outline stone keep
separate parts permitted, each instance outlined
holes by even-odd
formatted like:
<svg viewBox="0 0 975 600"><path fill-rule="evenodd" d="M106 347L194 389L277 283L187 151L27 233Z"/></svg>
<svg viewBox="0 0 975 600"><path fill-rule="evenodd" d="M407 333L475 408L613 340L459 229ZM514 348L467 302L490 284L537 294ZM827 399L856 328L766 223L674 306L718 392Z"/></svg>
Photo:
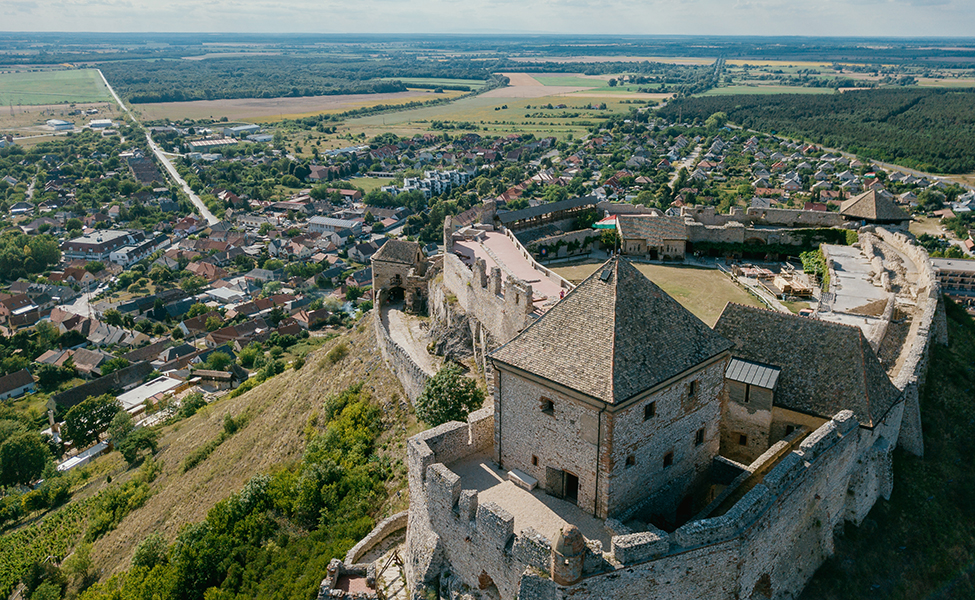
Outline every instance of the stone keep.
<svg viewBox="0 0 975 600"><path fill-rule="evenodd" d="M572 502L599 518L615 517L649 496L657 496L656 508L665 520L673 520L682 503L699 475L705 473L719 449L720 396L731 343L704 324L623 259L611 259L532 326L490 355L495 368L495 461L504 469L518 469L537 479L546 491Z"/></svg>

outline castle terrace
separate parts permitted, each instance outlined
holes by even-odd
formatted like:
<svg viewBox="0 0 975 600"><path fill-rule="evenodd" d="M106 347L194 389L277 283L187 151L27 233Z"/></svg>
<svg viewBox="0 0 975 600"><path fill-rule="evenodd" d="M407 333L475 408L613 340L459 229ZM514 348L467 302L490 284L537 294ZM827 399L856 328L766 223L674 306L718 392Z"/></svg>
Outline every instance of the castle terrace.
<svg viewBox="0 0 975 600"><path fill-rule="evenodd" d="M519 532L531 527L553 543L557 540L560 531L570 524L576 526L587 539L600 541L605 549L609 548L613 532L606 528L603 520L594 517L570 502L556 498L539 488L529 491L522 488L507 479L507 473L496 468L490 451L459 460L447 467L461 478L461 488L477 490L480 503L494 502L514 517L514 531Z"/></svg>
<svg viewBox="0 0 975 600"><path fill-rule="evenodd" d="M484 260L489 270L496 265L504 274L517 278L532 286L535 311L544 312L560 299L560 293L564 288L559 281L535 269L534 263L528 259L508 236L503 233L495 231L482 231L474 238L454 241L453 248L455 253L464 255L466 264L471 264L479 258Z"/></svg>

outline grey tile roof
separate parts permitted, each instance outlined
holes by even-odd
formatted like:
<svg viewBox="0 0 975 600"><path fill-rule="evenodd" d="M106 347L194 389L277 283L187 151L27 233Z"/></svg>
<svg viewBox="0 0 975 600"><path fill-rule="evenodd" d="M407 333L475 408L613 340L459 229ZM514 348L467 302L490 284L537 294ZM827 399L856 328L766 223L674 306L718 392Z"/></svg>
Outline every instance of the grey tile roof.
<svg viewBox="0 0 975 600"><path fill-rule="evenodd" d="M406 264L413 264L421 254L421 247L419 243L408 241L389 239L372 257L372 261L379 261Z"/></svg>
<svg viewBox="0 0 975 600"><path fill-rule="evenodd" d="M744 360L737 358L733 358L730 362L725 374L726 379L768 389L774 389L781 371L778 367L770 366Z"/></svg>
<svg viewBox="0 0 975 600"><path fill-rule="evenodd" d="M845 409L853 411L860 425L874 427L899 400L900 392L891 382L861 330L857 327L827 322L729 303L715 325L715 331L734 342L733 357L779 367L781 371L774 399L774 405L804 413L828 418Z"/></svg>
<svg viewBox="0 0 975 600"><path fill-rule="evenodd" d="M612 258L537 321L491 355L493 360L524 370L607 403L618 404L729 349L733 345L712 330L647 278L624 258Z"/></svg>
<svg viewBox="0 0 975 600"><path fill-rule="evenodd" d="M622 215L618 215L617 219L622 239L639 239L646 240L650 246L662 245L664 240L687 240L686 226L682 217Z"/></svg>
<svg viewBox="0 0 975 600"><path fill-rule="evenodd" d="M870 190L841 203L840 212L843 216L874 221L905 221L911 218L892 201L879 194L874 190Z"/></svg>

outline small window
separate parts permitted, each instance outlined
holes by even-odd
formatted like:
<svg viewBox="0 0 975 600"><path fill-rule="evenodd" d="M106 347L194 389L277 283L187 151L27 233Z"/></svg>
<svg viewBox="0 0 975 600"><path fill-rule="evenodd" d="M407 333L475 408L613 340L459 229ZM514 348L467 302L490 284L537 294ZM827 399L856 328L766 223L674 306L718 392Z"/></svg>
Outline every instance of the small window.
<svg viewBox="0 0 975 600"><path fill-rule="evenodd" d="M749 403L750 399L750 391L751 387L749 384L745 384L745 391L744 402L745 404Z"/></svg>
<svg viewBox="0 0 975 600"><path fill-rule="evenodd" d="M538 466L538 457L534 455L532 455L532 457L531 462L533 466Z"/></svg>
<svg viewBox="0 0 975 600"><path fill-rule="evenodd" d="M554 415L554 403L550 398L541 397L541 405L540 407L542 412L549 415Z"/></svg>
<svg viewBox="0 0 975 600"><path fill-rule="evenodd" d="M703 444L705 439L705 428L701 428L696 432L695 441L695 446L699 446Z"/></svg>
<svg viewBox="0 0 975 600"><path fill-rule="evenodd" d="M699 382L696 380L692 380L689 385L689 397L693 398L697 396L699 386Z"/></svg>
<svg viewBox="0 0 975 600"><path fill-rule="evenodd" d="M747 446L748 442L748 440L747 435L743 434L739 434L739 445L742 446Z"/></svg>
<svg viewBox="0 0 975 600"><path fill-rule="evenodd" d="M656 402L654 401L646 405L644 411L644 421L648 420L654 417L656 412L655 408Z"/></svg>
<svg viewBox="0 0 975 600"><path fill-rule="evenodd" d="M631 455L626 457L625 465L627 468L631 467L635 465L635 456Z"/></svg>
<svg viewBox="0 0 975 600"><path fill-rule="evenodd" d="M669 452L664 456L663 460L663 464L664 468L668 468L668 467L672 466L674 458L674 452Z"/></svg>

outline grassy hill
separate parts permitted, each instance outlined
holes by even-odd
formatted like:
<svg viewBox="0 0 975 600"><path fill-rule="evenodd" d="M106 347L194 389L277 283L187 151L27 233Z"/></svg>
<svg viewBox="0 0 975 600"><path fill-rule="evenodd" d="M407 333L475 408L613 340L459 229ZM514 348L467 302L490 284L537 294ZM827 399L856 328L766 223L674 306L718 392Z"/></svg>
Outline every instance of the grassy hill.
<svg viewBox="0 0 975 600"><path fill-rule="evenodd" d="M95 543L92 557L104 576L128 569L135 546L151 532L160 532L170 543L183 525L202 521L213 506L239 490L255 475L288 465L300 459L306 443L306 429L312 416L320 409L325 398L361 381L382 410L386 430L381 440L395 459L405 456L405 424L410 418L401 386L382 360L367 318L362 325L328 344L307 358L305 366L299 371L288 370L237 398L225 398L207 407L189 419L176 424L163 433L156 461L164 465L161 473L152 484L153 494L145 504L128 515L115 530ZM189 455L220 435L226 415L246 418L246 425L216 448L207 458L190 470L183 472L183 463ZM347 355L333 364L325 356L339 344L348 347ZM405 475L389 483L390 490L405 486ZM398 506L390 506L385 512L394 512L405 507L405 498L400 498Z"/></svg>
<svg viewBox="0 0 975 600"><path fill-rule="evenodd" d="M975 388L975 322L958 306L948 303L949 347L933 346L927 382L920 402L926 454L922 460L897 449L894 456L894 487L890 502L879 500L860 527L847 524L844 535L836 541L836 554L819 569L802 596L805 600L904 599L938 599L975 598L975 511L970 507L975 493L975 471L972 467L972 458L975 454L975 403L972 392Z"/></svg>

